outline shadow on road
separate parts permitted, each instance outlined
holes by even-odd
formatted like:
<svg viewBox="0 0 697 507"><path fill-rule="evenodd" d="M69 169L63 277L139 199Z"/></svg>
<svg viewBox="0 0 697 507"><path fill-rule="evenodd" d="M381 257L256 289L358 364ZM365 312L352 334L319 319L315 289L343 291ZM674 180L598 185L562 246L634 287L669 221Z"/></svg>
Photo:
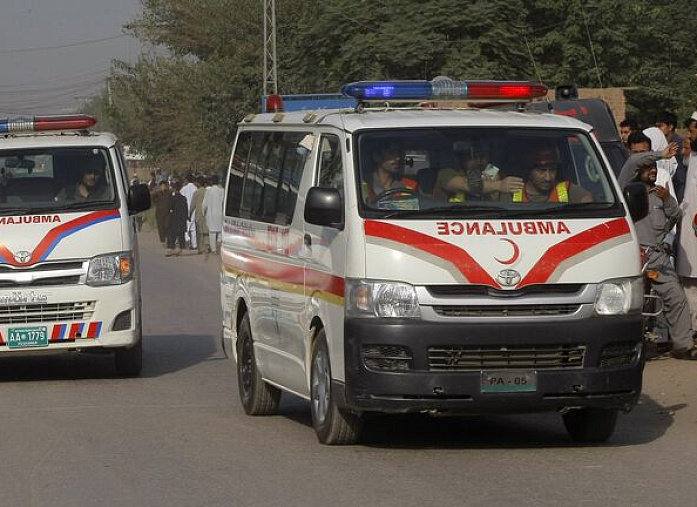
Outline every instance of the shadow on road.
<svg viewBox="0 0 697 507"><path fill-rule="evenodd" d="M577 444L571 441L566 432L560 415L555 413L541 414L433 417L426 414L409 414L393 415L367 414L361 444L368 447L403 449L427 449L434 448L445 449L554 448L592 446L587 444ZM603 447L620 447L646 444L662 437L673 423L673 414L685 406L663 407L648 396L643 394L640 404L630 413L620 415L616 431L609 443L595 445ZM313 432L308 402L284 394L280 415L305 426Z"/></svg>
<svg viewBox="0 0 697 507"><path fill-rule="evenodd" d="M102 379L118 378L114 364L113 353L90 353L66 352L58 355L48 355L34 354L0 358L0 382L23 381ZM144 337L143 366L142 378L153 378L185 369L212 358L217 358L221 355L217 343L218 338L210 335L150 335Z"/></svg>

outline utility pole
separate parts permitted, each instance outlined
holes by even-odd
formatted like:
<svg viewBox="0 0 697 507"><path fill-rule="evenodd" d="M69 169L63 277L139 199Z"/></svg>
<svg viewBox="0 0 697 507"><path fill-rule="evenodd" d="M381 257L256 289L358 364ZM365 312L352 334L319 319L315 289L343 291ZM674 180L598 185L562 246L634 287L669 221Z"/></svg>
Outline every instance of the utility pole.
<svg viewBox="0 0 697 507"><path fill-rule="evenodd" d="M263 81L263 95L278 94L276 47L276 29L275 0L262 0L264 4L264 58Z"/></svg>

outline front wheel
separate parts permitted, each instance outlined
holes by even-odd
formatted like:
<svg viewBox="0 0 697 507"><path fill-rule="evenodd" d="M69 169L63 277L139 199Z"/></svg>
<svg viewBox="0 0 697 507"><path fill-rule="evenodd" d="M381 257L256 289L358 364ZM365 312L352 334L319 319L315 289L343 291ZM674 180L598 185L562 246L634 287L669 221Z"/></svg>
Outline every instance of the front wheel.
<svg viewBox="0 0 697 507"><path fill-rule="evenodd" d="M343 410L338 407L331 385L332 378L330 360L324 328L319 333L313 347L311 365L311 410L313 426L321 443L329 445L347 445L357 443L362 427L362 417L358 414Z"/></svg>
<svg viewBox="0 0 697 507"><path fill-rule="evenodd" d="M115 352L115 366L118 377L138 377L142 371L142 338L140 338L133 347L117 349Z"/></svg>
<svg viewBox="0 0 697 507"><path fill-rule="evenodd" d="M568 433L574 441L588 443L598 443L607 441L612 435L616 426L618 416L618 412L614 410L595 408L584 408L569 411L563 415L563 421Z"/></svg>
<svg viewBox="0 0 697 507"><path fill-rule="evenodd" d="M238 330L237 349L237 366L238 388L241 401L246 414L251 415L272 415L277 413L280 402L281 394L280 389L270 385L263 380L257 367L249 319L248 315L244 315Z"/></svg>

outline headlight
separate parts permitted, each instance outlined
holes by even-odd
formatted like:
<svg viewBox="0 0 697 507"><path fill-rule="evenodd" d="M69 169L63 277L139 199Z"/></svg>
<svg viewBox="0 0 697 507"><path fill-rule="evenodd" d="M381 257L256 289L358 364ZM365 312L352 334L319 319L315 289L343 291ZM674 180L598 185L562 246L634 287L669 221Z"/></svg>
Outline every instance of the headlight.
<svg viewBox="0 0 697 507"><path fill-rule="evenodd" d="M122 252L124 253L111 254L95 257L90 260L86 281L86 285L96 286L120 284L130 281L133 277L133 257L131 253Z"/></svg>
<svg viewBox="0 0 697 507"><path fill-rule="evenodd" d="M405 283L364 280L347 280L346 291L346 309L349 316L392 318L420 318L420 312L417 295L413 286Z"/></svg>
<svg viewBox="0 0 697 507"><path fill-rule="evenodd" d="M595 310L598 315L621 315L636 311L640 311L643 305L643 282L641 278L631 278L633 279L613 280L604 282L598 285L595 301Z"/></svg>

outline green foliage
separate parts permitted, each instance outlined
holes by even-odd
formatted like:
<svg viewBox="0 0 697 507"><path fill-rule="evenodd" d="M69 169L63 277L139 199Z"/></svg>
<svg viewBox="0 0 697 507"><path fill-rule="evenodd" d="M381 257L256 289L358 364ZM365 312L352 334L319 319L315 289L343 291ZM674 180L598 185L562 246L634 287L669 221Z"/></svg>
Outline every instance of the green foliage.
<svg viewBox="0 0 697 507"><path fill-rule="evenodd" d="M697 12L688 0L636 0L630 3L613 0L418 0L276 0L279 92L284 93L322 93L338 91L343 82L370 79L431 79L442 74L458 79L540 79L548 85L575 84L580 87L629 87L630 114L648 122L659 110L671 109L684 118L697 106L697 64L691 27L697 25ZM237 122L247 113L258 111L262 92L263 66L263 0L143 0L143 15L126 29L156 49L132 65L117 62L109 79L110 94L86 105L128 144L168 169L213 171L226 163Z"/></svg>

